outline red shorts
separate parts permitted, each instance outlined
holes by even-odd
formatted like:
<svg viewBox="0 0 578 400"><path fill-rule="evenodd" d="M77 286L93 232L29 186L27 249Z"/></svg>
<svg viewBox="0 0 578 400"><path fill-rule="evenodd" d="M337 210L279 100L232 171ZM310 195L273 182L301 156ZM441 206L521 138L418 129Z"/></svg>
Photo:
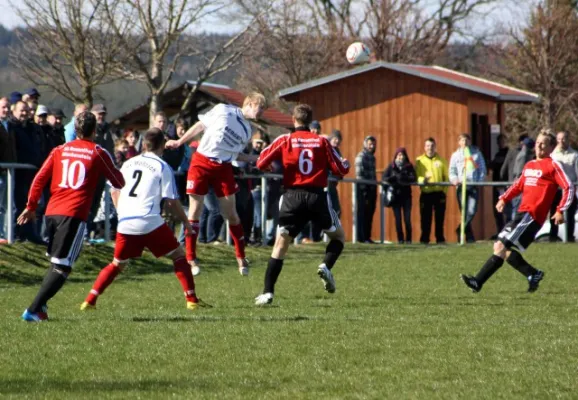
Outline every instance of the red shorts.
<svg viewBox="0 0 578 400"><path fill-rule="evenodd" d="M145 235L133 235L117 233L114 254L114 258L119 261L123 261L141 256L144 248L148 248L153 254L157 258L168 254L174 251L180 246L173 233L165 222L159 227Z"/></svg>
<svg viewBox="0 0 578 400"><path fill-rule="evenodd" d="M229 163L222 163L214 161L195 151L193 155L188 173L186 192L188 194L203 195L207 195L210 186L214 189L215 193L218 198L235 194L239 189L234 177L232 165Z"/></svg>

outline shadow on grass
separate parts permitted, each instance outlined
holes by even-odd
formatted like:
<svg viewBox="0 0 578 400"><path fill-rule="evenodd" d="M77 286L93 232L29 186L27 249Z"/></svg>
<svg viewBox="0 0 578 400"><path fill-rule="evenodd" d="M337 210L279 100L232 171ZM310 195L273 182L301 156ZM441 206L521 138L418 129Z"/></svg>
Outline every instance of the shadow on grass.
<svg viewBox="0 0 578 400"><path fill-rule="evenodd" d="M154 323L158 322L162 323L171 322L212 322L235 321L246 321L269 322L298 322L314 320L321 320L325 318L297 315L295 316L253 316L249 317L229 316L190 316L186 317L178 316L169 316L165 317L161 316L156 317L136 317L130 318L131 322L144 323Z"/></svg>
<svg viewBox="0 0 578 400"><path fill-rule="evenodd" d="M72 392L80 395L92 392L96 393L109 392L150 392L149 395L160 391L171 390L203 389L208 390L212 388L211 384L201 378L197 380L191 379L177 379L173 380L153 379L134 381L123 381L120 376L118 379L110 380L97 379L91 380L78 380L72 381L68 379L58 379L18 378L13 379L5 378L0 378L0 395L20 395L37 393L41 393L45 395L47 391L53 391L65 393ZM275 383L270 384L259 382L259 386L265 389L275 389ZM136 393L131 394L127 393L126 396L133 397Z"/></svg>

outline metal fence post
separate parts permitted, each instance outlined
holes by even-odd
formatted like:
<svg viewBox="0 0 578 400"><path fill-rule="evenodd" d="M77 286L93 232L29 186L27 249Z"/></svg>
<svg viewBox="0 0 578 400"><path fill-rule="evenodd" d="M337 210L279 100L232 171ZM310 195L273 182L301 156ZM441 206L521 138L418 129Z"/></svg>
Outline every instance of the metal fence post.
<svg viewBox="0 0 578 400"><path fill-rule="evenodd" d="M110 222L111 204L110 189L108 185L105 185L104 194L104 201L105 223L105 229L104 238L107 243L111 240L111 224Z"/></svg>
<svg viewBox="0 0 578 400"><path fill-rule="evenodd" d="M357 206L358 208L356 196L357 192L357 182L353 182L352 189L353 193L352 194L352 243L357 243Z"/></svg>
<svg viewBox="0 0 578 400"><path fill-rule="evenodd" d="M377 185L379 186L380 210L380 241L382 244L385 243L385 215L384 194L384 190L382 185Z"/></svg>
<svg viewBox="0 0 578 400"><path fill-rule="evenodd" d="M14 243L14 223L15 219L13 214L14 214L13 204L14 200L14 174L15 172L13 167L7 169L7 201L6 214L5 221L7 221L7 239L9 244Z"/></svg>
<svg viewBox="0 0 578 400"><path fill-rule="evenodd" d="M263 175L261 178L261 225L262 245L266 245L267 227L267 208L266 210L267 202L267 178Z"/></svg>

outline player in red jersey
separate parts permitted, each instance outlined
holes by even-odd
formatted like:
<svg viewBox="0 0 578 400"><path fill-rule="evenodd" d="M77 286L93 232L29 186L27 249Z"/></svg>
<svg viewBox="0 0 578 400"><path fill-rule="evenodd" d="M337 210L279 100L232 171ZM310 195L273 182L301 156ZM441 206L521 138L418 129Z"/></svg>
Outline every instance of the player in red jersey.
<svg viewBox="0 0 578 400"><path fill-rule="evenodd" d="M255 298L256 305L270 304L273 299L274 287L283 265L284 258L292 241L309 221L317 223L330 238L323 262L318 268L318 274L324 283L325 290L330 293L335 293L335 283L331 270L341 253L344 246L345 235L337 215L330 203L330 199L324 190L327 186L329 170L335 176L343 176L349 172L349 163L338 155L326 138L310 132L308 127L312 120L312 108L304 103L294 107L293 116L295 132L278 137L271 145L262 151L257 162L257 167L265 171L275 159L283 163L283 183L286 191L281 198L278 233L265 275L263 293Z"/></svg>
<svg viewBox="0 0 578 400"><path fill-rule="evenodd" d="M107 151L93 142L97 124L95 116L89 112L83 112L75 117L75 128L77 139L55 148L44 163L34 179L30 189L27 207L18 218L18 224L24 224L35 219L35 212L44 187L51 180L51 196L45 213L47 231L49 239L47 253L50 257L51 265L33 302L23 313L22 318L27 321L38 322L47 319L46 304L61 288L71 271L73 264L78 257L82 246L86 223L97 183L103 174L115 188L122 188L125 182L121 172L115 168L113 159Z"/></svg>
<svg viewBox="0 0 578 400"><path fill-rule="evenodd" d="M251 162L256 161L257 156L241 153L251 138L251 126L247 119L258 119L264 109L266 101L264 95L257 93L251 93L245 98L242 108L223 104L218 104L207 113L199 116L200 120L196 123L178 140L169 140L166 144L166 148L175 148L191 141L198 135L204 132L197 149L192 158L187 178L187 187L186 192L189 196L189 218L194 233L185 239L187 258L195 275L200 271L196 258L196 245L199 228L199 220L203 209L204 197L208 192L209 186L213 188L218 199L221 213L229 223L229 229L234 243L239 272L244 276L248 275L248 265L245 255L245 241L241 221L236 211L235 194L239 189L235 181L231 162L235 160Z"/></svg>
<svg viewBox="0 0 578 400"><path fill-rule="evenodd" d="M545 221L559 186L563 191L562 198L556 209L556 213L551 217L553 223L558 225L564 222L563 212L567 210L571 203L574 195L574 187L558 162L549 157L556 145L556 139L553 134L543 130L537 137L535 147L536 159L528 162L525 166L520 177L500 198L496 205L497 212L502 212L506 203L522 193L522 200L517 212L516 217L505 226L494 245L494 254L485 264L475 277L461 274L462 281L474 292L479 292L485 283L503 264L504 260L526 277L529 284L528 292L533 292L537 290L540 282L543 278L544 272L531 266L520 254L531 244Z"/></svg>

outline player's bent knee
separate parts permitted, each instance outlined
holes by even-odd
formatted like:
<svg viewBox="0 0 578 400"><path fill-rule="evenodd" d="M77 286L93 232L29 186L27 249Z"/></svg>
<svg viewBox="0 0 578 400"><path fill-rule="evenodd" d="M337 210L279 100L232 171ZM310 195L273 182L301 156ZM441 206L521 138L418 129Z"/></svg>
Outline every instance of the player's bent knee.
<svg viewBox="0 0 578 400"><path fill-rule="evenodd" d="M185 253L181 245L178 248L166 255L171 259L174 260L185 257Z"/></svg>
<svg viewBox="0 0 578 400"><path fill-rule="evenodd" d="M504 244L500 241L496 241L494 244L493 248L494 250L494 254L500 256L505 256L506 250L507 250Z"/></svg>
<svg viewBox="0 0 578 400"><path fill-rule="evenodd" d="M325 232L330 239L333 240L337 240L343 243L345 243L345 233L342 227L337 227L336 229L332 231L330 230L326 230Z"/></svg>

